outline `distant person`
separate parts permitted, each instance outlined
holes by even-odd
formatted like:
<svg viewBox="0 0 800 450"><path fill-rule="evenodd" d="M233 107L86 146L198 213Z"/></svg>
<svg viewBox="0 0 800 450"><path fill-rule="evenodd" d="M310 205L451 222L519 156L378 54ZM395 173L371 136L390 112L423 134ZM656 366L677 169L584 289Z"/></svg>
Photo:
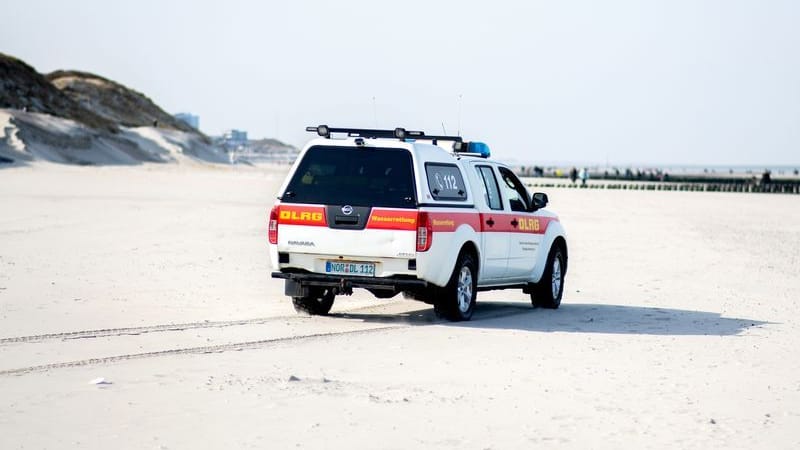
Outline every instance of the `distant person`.
<svg viewBox="0 0 800 450"><path fill-rule="evenodd" d="M771 183L771 174L769 170L765 170L762 174L761 181L761 185L767 185Z"/></svg>
<svg viewBox="0 0 800 450"><path fill-rule="evenodd" d="M577 169L573 166L570 171L569 175L570 181L571 179L572 184L575 184L578 174L578 173Z"/></svg>
<svg viewBox="0 0 800 450"><path fill-rule="evenodd" d="M155 119L153 121L153 126L154 128L158 128L158 121L159 120Z"/></svg>
<svg viewBox="0 0 800 450"><path fill-rule="evenodd" d="M581 180L582 186L586 186L587 181L589 177L589 174L587 169L586 168L582 168L579 173L579 176Z"/></svg>

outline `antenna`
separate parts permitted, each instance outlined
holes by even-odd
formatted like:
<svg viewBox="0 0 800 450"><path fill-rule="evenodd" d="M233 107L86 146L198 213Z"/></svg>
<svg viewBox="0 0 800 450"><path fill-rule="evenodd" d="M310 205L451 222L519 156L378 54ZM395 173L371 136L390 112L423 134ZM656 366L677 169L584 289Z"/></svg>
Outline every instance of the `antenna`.
<svg viewBox="0 0 800 450"><path fill-rule="evenodd" d="M458 102L458 122L457 135L460 136L461 134L461 119L462 99L463 95L459 93Z"/></svg>
<svg viewBox="0 0 800 450"><path fill-rule="evenodd" d="M376 98L374 95L372 98L373 113L374 117L374 122L375 128L378 128L377 113L376 102Z"/></svg>
<svg viewBox="0 0 800 450"><path fill-rule="evenodd" d="M445 122L441 122L442 127L443 131L444 134L447 135L446 129L444 123Z"/></svg>

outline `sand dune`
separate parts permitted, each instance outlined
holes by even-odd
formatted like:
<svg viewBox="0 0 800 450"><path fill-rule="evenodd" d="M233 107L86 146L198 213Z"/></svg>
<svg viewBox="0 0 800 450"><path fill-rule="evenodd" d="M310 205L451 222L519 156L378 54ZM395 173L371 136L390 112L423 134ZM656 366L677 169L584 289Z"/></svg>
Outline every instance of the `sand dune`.
<svg viewBox="0 0 800 450"><path fill-rule="evenodd" d="M10 163L18 165L39 161L63 164L86 165L137 165L149 162L228 163L228 157L199 134L166 128L148 127L121 127L114 133L104 130L93 129L74 121L45 114L8 109L0 109L0 162L6 163L1 168Z"/></svg>
<svg viewBox="0 0 800 450"><path fill-rule="evenodd" d="M800 209L796 196L718 193L550 189L548 193L570 236L570 269L561 310L534 310L518 291L481 293L474 320L460 325L440 321L425 304L398 299L379 301L364 293L337 299L331 318L296 317L279 281L271 279L266 249L266 218L285 169L153 164L127 167L80 167L37 163L0 171L0 448L7 448L399 448L797 448L800 444L800 359L797 354L800 297ZM127 133L169 149L169 136L134 128Z"/></svg>

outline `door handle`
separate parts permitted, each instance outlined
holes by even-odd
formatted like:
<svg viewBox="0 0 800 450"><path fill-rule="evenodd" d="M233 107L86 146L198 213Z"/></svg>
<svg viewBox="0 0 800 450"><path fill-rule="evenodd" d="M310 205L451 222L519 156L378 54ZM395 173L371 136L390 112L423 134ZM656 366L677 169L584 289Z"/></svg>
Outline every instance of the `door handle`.
<svg viewBox="0 0 800 450"><path fill-rule="evenodd" d="M516 228L517 227L519 223L516 219L515 217L510 223L512 226Z"/></svg>
<svg viewBox="0 0 800 450"><path fill-rule="evenodd" d="M489 218L486 222L486 223L489 227L493 227L493 226L495 223L492 218Z"/></svg>

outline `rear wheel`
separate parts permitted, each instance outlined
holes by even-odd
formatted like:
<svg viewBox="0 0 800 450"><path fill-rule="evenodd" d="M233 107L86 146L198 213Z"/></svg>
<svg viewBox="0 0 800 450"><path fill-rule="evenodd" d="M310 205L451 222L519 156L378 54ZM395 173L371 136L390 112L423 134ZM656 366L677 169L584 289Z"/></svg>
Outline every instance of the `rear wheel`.
<svg viewBox="0 0 800 450"><path fill-rule="evenodd" d="M555 309L559 307L562 299L564 282L565 267L565 259L563 251L560 246L556 245L550 250L544 272L540 281L534 285L534 288L531 293L531 299L533 307L539 307L551 309Z"/></svg>
<svg viewBox="0 0 800 450"><path fill-rule="evenodd" d="M309 296L301 297L292 297L293 306L296 312L311 315L327 315L332 307L334 302L335 296L329 288L323 291L312 291Z"/></svg>
<svg viewBox="0 0 800 450"><path fill-rule="evenodd" d="M465 321L471 318L475 307L477 292L477 273L474 258L470 253L462 253L459 258L452 276L447 286L443 289L435 307L437 313L452 321Z"/></svg>

